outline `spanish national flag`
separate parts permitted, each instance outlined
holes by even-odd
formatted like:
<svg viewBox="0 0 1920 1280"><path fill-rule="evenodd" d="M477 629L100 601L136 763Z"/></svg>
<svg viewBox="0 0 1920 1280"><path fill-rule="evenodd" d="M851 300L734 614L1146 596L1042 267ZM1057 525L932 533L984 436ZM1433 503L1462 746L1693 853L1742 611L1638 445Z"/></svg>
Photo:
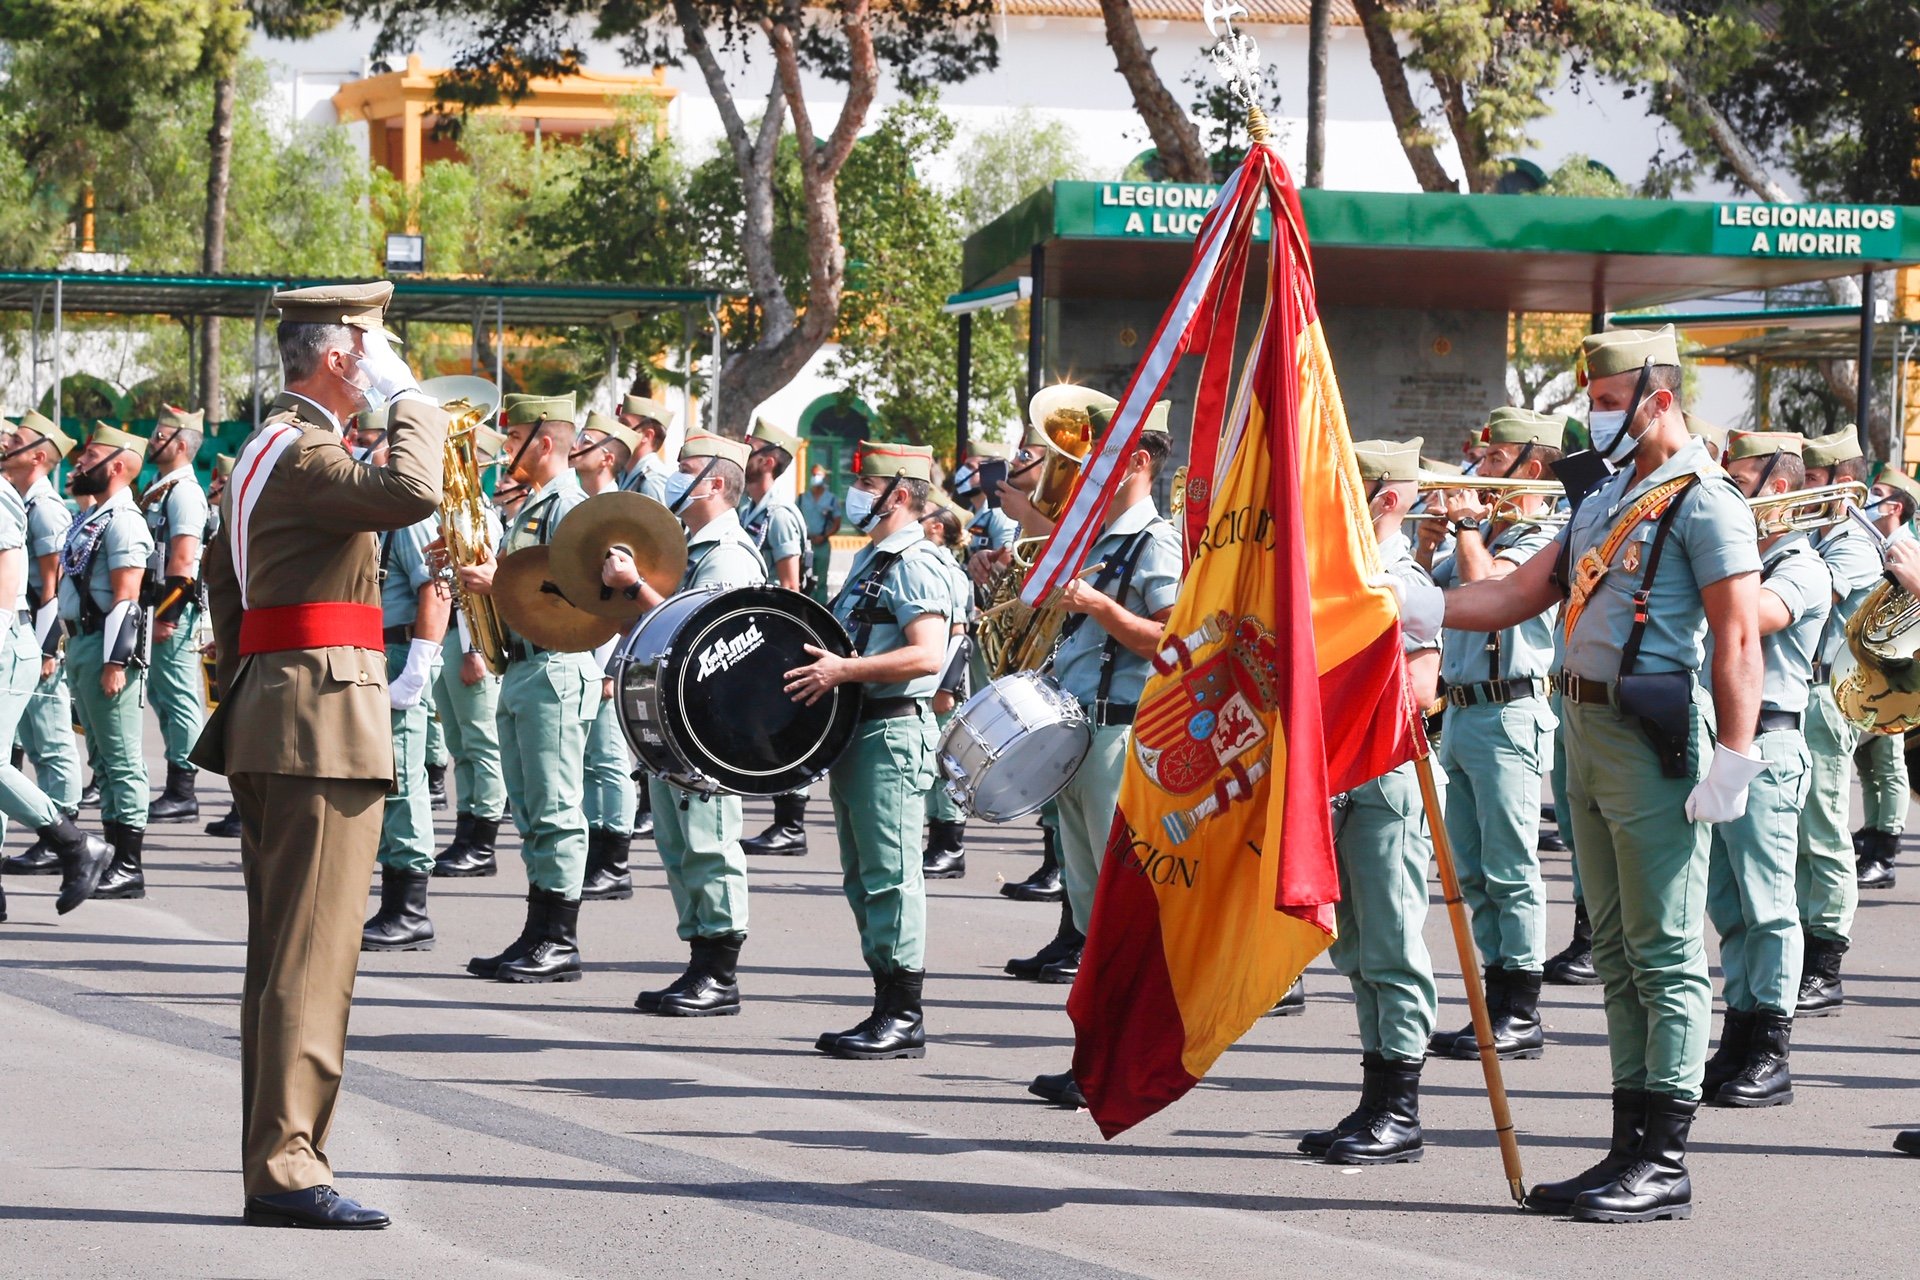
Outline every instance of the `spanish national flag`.
<svg viewBox="0 0 1920 1280"><path fill-rule="evenodd" d="M1097 536L1110 480L1179 354L1203 352L1183 521L1191 561L1140 704L1082 966L1068 1004L1078 1037L1073 1071L1105 1136L1113 1137L1182 1096L1268 1010L1331 939L1338 889L1328 799L1408 761L1422 748L1404 668L1396 598L1382 586L1374 535L1317 309L1308 244L1293 182L1275 151L1256 144L1201 229L1194 267L1110 425L1027 589L1034 595L1078 564L1070 549ZM1245 365L1231 378L1235 326L1261 198L1273 216L1262 312Z"/></svg>

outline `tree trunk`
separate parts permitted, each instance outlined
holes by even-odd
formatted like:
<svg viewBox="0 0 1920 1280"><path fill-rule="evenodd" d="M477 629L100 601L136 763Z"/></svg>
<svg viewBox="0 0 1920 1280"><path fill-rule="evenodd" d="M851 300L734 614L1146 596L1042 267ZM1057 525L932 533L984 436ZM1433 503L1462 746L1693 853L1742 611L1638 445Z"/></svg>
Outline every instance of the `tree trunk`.
<svg viewBox="0 0 1920 1280"><path fill-rule="evenodd" d="M1168 180L1207 184L1213 181L1212 165L1198 131L1181 105L1168 90L1153 65L1152 52L1144 45L1129 0L1101 0L1109 45L1114 51L1117 68L1127 83L1136 109L1146 124Z"/></svg>
<svg viewBox="0 0 1920 1280"><path fill-rule="evenodd" d="M1314 188L1324 186L1325 137L1328 93L1327 86L1329 27L1331 0L1311 0L1309 20L1307 137L1306 142L1305 185Z"/></svg>
<svg viewBox="0 0 1920 1280"><path fill-rule="evenodd" d="M215 80L213 116L208 135L209 163L206 193L202 272L211 275L224 270L228 196L232 161L237 84L231 68ZM199 400L209 426L222 420L220 318L210 315L202 320L202 355L200 373Z"/></svg>
<svg viewBox="0 0 1920 1280"><path fill-rule="evenodd" d="M1369 55L1404 152L1423 191L1431 192L1458 192L1458 184L1448 176L1434 150L1426 124L1412 94L1406 71L1382 0L1352 0L1368 44Z"/></svg>

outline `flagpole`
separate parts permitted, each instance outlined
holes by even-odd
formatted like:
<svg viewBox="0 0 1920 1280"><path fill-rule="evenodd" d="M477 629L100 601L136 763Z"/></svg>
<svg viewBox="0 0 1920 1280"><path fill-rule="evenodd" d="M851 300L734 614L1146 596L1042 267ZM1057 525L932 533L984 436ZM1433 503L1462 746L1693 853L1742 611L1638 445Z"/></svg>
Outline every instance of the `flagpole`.
<svg viewBox="0 0 1920 1280"><path fill-rule="evenodd" d="M1426 750L1422 733L1422 748L1415 761L1427 822L1457 951L1502 1161L1512 1197L1517 1204L1524 1203L1525 1192L1520 1155L1490 1021L1475 948L1434 777L1430 751Z"/></svg>

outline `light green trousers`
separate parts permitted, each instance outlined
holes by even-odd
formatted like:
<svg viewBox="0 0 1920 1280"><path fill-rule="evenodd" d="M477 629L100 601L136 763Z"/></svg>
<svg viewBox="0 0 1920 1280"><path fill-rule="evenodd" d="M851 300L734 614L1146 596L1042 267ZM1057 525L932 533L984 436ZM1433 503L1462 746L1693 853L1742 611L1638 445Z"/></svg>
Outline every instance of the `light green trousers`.
<svg viewBox="0 0 1920 1280"><path fill-rule="evenodd" d="M1604 985L1613 1087L1691 1098L1699 1096L1710 1019L1711 989L1704 939L1708 826L1687 822L1683 806L1711 754L1705 695L1696 689L1685 778L1665 778L1639 724L1606 706L1565 704L1569 799L1582 885L1592 926L1595 965Z"/></svg>
<svg viewBox="0 0 1920 1280"><path fill-rule="evenodd" d="M966 816L949 792L938 772L936 763L936 777L934 783L927 793L925 805L925 816L930 822L963 822ZM936 716L935 739L937 743L943 738L955 712L950 711Z"/></svg>
<svg viewBox="0 0 1920 1280"><path fill-rule="evenodd" d="M1558 833L1571 852L1575 847L1571 808L1568 797L1565 722L1561 695L1556 693L1550 697L1550 710L1555 720L1553 739L1553 755L1549 772L1549 779L1555 810ZM1577 905L1585 905L1577 856L1569 856L1572 898Z"/></svg>
<svg viewBox="0 0 1920 1280"><path fill-rule="evenodd" d="M1809 755L1803 735L1797 731L1771 731L1756 737L1753 750L1768 766L1750 785L1746 811L1731 822L1712 827L1707 898L1708 915L1719 935L1724 997L1728 1008L1745 1012L1762 1009L1791 1014L1797 1001L1804 955L1795 884L1799 818L1809 787Z"/></svg>
<svg viewBox="0 0 1920 1280"><path fill-rule="evenodd" d="M146 826L149 802L147 769L143 750L141 710L146 672L136 667L128 667L122 692L109 699L101 689L103 634L95 633L70 637L67 647L67 672L71 690L88 735L101 791L101 820L143 830Z"/></svg>
<svg viewBox="0 0 1920 1280"><path fill-rule="evenodd" d="M926 901L920 842L924 817L924 795L933 780L934 719L924 708L920 714L859 724L851 743L829 772L829 792L838 838L845 895L853 911L867 965L876 974L925 968Z"/></svg>
<svg viewBox="0 0 1920 1280"><path fill-rule="evenodd" d="M832 550L830 540L812 548L815 584L810 594L817 601L824 604L829 601L828 584L828 576L831 562Z"/></svg>
<svg viewBox="0 0 1920 1280"><path fill-rule="evenodd" d="M1897 835L1904 832L1910 799L1908 770L1904 752L1904 739L1899 735L1864 734L1854 755L1860 772L1865 827Z"/></svg>
<svg viewBox="0 0 1920 1280"><path fill-rule="evenodd" d="M198 606L190 606L183 611L170 638L154 644L147 679L149 696L162 732L166 762L174 768L195 771L188 757L199 737L205 718L205 683L200 656L195 640L199 614Z"/></svg>
<svg viewBox="0 0 1920 1280"><path fill-rule="evenodd" d="M40 651L31 628L14 624L0 641L0 813L34 831L53 824L61 813L54 800L11 764L11 752L23 715L34 698L39 679Z"/></svg>
<svg viewBox="0 0 1920 1280"><path fill-rule="evenodd" d="M1427 874L1433 852L1415 767L1406 764L1348 793L1332 817L1341 896L1335 910L1337 935L1328 952L1337 970L1349 979L1355 998L1362 1052L1415 1063L1425 1058L1438 1006L1431 958L1422 935L1428 909Z"/></svg>
<svg viewBox="0 0 1920 1280"><path fill-rule="evenodd" d="M1797 843L1796 896L1801 925L1806 935L1844 944L1849 941L1859 896L1857 869L1849 831L1851 762L1860 734L1840 712L1828 685L1813 686L1805 718L1805 738L1810 760L1807 803L1801 811Z"/></svg>
<svg viewBox="0 0 1920 1280"><path fill-rule="evenodd" d="M584 810L588 827L626 835L630 834L636 803L636 792L628 748L618 720L615 699L603 699L588 731L585 751ZM738 824L739 801L735 796L736 828Z"/></svg>
<svg viewBox="0 0 1920 1280"><path fill-rule="evenodd" d="M1504 704L1447 708L1438 756L1447 780L1445 819L1464 901L1470 910L1474 939L1484 963L1512 970L1541 971L1546 957L1546 899L1537 846L1542 773L1552 764L1554 722L1543 699L1527 698Z"/></svg>
<svg viewBox="0 0 1920 1280"><path fill-rule="evenodd" d="M1100 871L1111 831L1131 733L1131 725L1095 727L1090 751L1082 765L1054 801L1058 818L1057 842L1063 882L1076 926L1084 935L1089 925Z"/></svg>
<svg viewBox="0 0 1920 1280"><path fill-rule="evenodd" d="M424 698L412 707L390 711L396 770L395 787L385 796L378 853L378 864L403 871L430 873L434 864L435 844L430 793L426 775L428 727L431 721L430 704ZM388 685L399 676L405 666L410 645L386 645ZM432 686L438 659L428 675L428 688Z"/></svg>
<svg viewBox="0 0 1920 1280"><path fill-rule="evenodd" d="M598 678L587 655L542 652L511 664L501 682L497 719L505 787L522 841L522 856L531 885L571 900L581 897L588 840L581 796L587 726L597 706L588 705L586 696L599 697Z"/></svg>
<svg viewBox="0 0 1920 1280"><path fill-rule="evenodd" d="M73 727L73 708L63 669L57 665L52 675L38 680L19 723L15 739L34 766L37 783L59 807L70 814L77 811L82 784L78 752Z"/></svg>
<svg viewBox="0 0 1920 1280"><path fill-rule="evenodd" d="M654 837L678 917L678 935L682 940L747 932L749 922L747 864L740 843L743 805L739 796L702 797L650 776L647 781L655 824Z"/></svg>
<svg viewBox="0 0 1920 1280"><path fill-rule="evenodd" d="M501 816L506 805L497 717L501 679L486 671L474 685L466 685L461 676L463 653L457 627L450 626L442 651L442 662L433 688L436 717L444 733L452 763L457 812L493 821Z"/></svg>

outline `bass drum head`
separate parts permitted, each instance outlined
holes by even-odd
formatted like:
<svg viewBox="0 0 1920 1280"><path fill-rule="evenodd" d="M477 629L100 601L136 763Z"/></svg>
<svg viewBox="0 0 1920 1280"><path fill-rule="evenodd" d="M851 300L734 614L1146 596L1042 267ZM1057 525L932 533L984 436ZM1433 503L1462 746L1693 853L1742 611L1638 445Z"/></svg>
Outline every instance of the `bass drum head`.
<svg viewBox="0 0 1920 1280"><path fill-rule="evenodd" d="M709 594L678 626L670 651L662 657L658 677L661 712L689 765L730 793L759 796L779 795L808 785L828 769L852 739L864 700L858 684L839 686L810 707L793 701L784 691L786 672L815 660L804 651L807 644L840 656L851 656L851 640L830 611L810 597L778 587L756 586Z"/></svg>
<svg viewBox="0 0 1920 1280"><path fill-rule="evenodd" d="M688 617L718 593L710 589L675 595L650 612L630 630L617 649L612 666L617 719L634 754L647 771L690 790L710 791L711 783L703 785L692 774L676 734L663 713L659 680L661 663Z"/></svg>

